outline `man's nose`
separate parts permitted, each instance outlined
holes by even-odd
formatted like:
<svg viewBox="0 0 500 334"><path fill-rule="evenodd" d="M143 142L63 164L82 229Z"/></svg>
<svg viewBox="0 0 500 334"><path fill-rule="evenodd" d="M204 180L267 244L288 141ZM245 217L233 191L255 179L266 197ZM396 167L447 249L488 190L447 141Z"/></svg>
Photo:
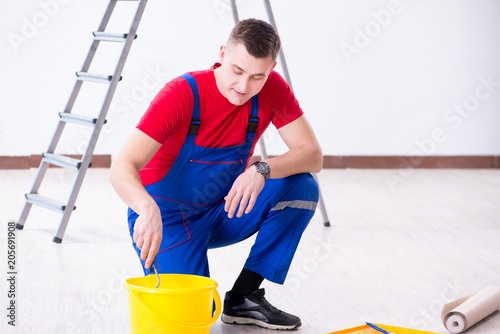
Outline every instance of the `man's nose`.
<svg viewBox="0 0 500 334"><path fill-rule="evenodd" d="M242 77L238 83L238 86L237 86L240 93L248 93L249 83L249 78L245 78L245 76L243 79Z"/></svg>

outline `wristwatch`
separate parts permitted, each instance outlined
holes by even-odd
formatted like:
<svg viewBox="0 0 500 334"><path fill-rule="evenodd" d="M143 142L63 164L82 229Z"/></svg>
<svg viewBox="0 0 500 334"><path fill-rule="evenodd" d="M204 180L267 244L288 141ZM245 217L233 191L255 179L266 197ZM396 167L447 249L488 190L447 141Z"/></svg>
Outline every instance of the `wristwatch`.
<svg viewBox="0 0 500 334"><path fill-rule="evenodd" d="M257 161L252 164L253 167L255 164L257 172L263 175L266 181L269 179L270 175L270 168L268 164L265 162Z"/></svg>

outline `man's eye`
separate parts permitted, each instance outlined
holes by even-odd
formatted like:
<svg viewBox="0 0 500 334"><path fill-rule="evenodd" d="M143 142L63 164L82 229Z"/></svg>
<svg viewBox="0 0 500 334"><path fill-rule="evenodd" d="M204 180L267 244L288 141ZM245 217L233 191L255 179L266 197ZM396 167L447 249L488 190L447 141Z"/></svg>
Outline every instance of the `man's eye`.
<svg viewBox="0 0 500 334"><path fill-rule="evenodd" d="M240 75L243 73L239 71L234 71L235 74Z"/></svg>

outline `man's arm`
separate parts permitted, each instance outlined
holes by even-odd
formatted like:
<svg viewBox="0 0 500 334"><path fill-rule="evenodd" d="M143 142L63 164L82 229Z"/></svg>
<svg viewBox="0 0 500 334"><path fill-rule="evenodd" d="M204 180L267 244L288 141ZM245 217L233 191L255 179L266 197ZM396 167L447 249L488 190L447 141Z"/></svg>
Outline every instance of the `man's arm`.
<svg viewBox="0 0 500 334"><path fill-rule="evenodd" d="M270 178L281 178L296 174L310 172L319 172L322 168L323 160L322 151L313 131L304 115L294 121L280 128L278 132L290 150L283 155L263 160L270 165ZM255 166L252 166L237 178L226 198L225 210L228 214L229 218L232 218L239 203L242 201L236 217L241 217L244 212L248 214L252 209L254 205L258 195L264 186L264 177L258 173Z"/></svg>
<svg viewBox="0 0 500 334"><path fill-rule="evenodd" d="M133 132L112 164L109 173L109 179L115 190L122 200L133 210L139 215L135 223L134 230L133 239L139 249L141 249L141 259L146 260L145 267L150 267L159 249L162 237L162 223L160 211L156 203L144 188L138 173L152 158L162 145L136 128Z"/></svg>
<svg viewBox="0 0 500 334"><path fill-rule="evenodd" d="M318 173L322 168L323 160L322 151L313 131L310 125L304 115L294 121L278 129L278 132L289 149L290 150L283 155L263 160L269 164L271 172L270 175L271 178L281 178L292 175L302 173Z"/></svg>

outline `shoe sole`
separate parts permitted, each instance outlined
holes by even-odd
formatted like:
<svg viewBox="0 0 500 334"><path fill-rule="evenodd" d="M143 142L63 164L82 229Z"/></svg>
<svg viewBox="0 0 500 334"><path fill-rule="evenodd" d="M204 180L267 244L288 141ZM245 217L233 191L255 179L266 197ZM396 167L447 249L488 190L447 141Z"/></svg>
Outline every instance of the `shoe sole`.
<svg viewBox="0 0 500 334"><path fill-rule="evenodd" d="M292 330L296 329L301 326L301 322L295 325L289 326L279 325L275 325L271 324L252 318L238 317L234 317L223 314L221 320L225 323L229 324L248 325L254 325L265 328L275 330Z"/></svg>

